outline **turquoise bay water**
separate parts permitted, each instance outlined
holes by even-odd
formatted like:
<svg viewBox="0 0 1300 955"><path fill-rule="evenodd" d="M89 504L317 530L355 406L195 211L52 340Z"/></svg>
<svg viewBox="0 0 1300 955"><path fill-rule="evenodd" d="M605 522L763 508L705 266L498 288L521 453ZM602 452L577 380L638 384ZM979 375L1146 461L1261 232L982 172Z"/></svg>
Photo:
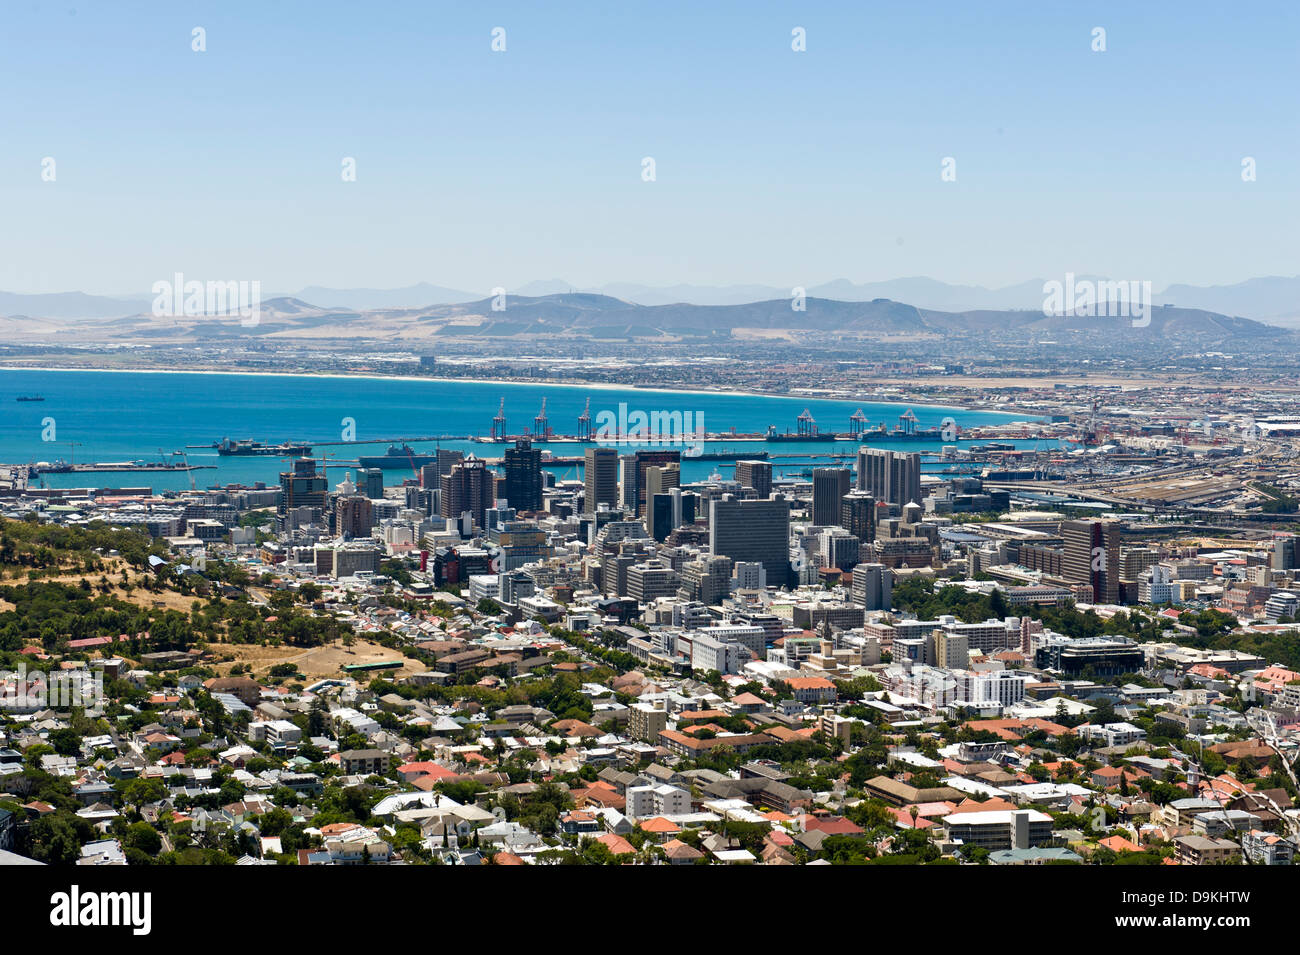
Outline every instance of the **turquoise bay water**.
<svg viewBox="0 0 1300 955"><path fill-rule="evenodd" d="M132 460L177 461L171 453L188 445L209 445L223 437L256 439L270 444L284 441L341 442L347 418L355 422L355 439L445 435L487 436L502 397L510 434L531 428L545 395L552 431L571 435L589 397L593 427L600 411L614 412L626 401L629 411L690 411L711 432L760 433L774 425L778 432L795 431L798 413L808 408L822 431L848 432L850 414L861 407L872 428L882 422L892 428L909 407L922 427L937 426L949 415L961 426L1025 420L1025 416L927 406L572 386L280 375L181 374L0 370L0 462L14 464L70 458L78 463ZM288 463L276 457L219 457L213 449L189 450L189 463L219 466L193 473L199 484L273 482ZM181 473L46 474L50 487L148 486L158 490L188 488L189 477ZM772 454L855 451L852 442L730 442L709 441L705 450L766 450ZM342 461L384 452L386 444L320 445L312 453L330 452ZM683 461L684 480L700 480L715 470L730 478L731 462ZM440 445L498 458L504 446L463 441L442 441ZM881 444L898 450L937 451L940 442L890 441ZM582 444L538 443L559 456L582 456ZM795 472L811 465L808 460L773 458L774 470ZM409 468L386 471L386 483L397 484L410 475ZM582 468L564 465L553 468L561 477L580 478ZM331 466L330 484L342 479L346 465ZM42 402L16 402L18 395L42 395ZM433 451L433 442L413 443L416 452Z"/></svg>

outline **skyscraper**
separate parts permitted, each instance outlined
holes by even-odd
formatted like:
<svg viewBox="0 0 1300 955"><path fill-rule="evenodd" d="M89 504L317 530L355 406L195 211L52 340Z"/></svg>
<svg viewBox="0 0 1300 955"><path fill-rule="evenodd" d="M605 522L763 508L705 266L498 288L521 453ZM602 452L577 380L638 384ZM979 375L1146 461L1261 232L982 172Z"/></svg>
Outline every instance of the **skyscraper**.
<svg viewBox="0 0 1300 955"><path fill-rule="evenodd" d="M1272 569L1280 571L1296 569L1297 565L1297 538L1293 533L1276 537L1274 541L1273 555L1271 565Z"/></svg>
<svg viewBox="0 0 1300 955"><path fill-rule="evenodd" d="M442 476L449 475L453 466L465 460L465 453L459 450L452 450L439 448L436 452L437 475L440 481Z"/></svg>
<svg viewBox="0 0 1300 955"><path fill-rule="evenodd" d="M632 465L630 469L625 467L624 482L632 481L631 487L624 487L624 496L629 507L635 506L637 517L646 515L647 495L647 482L646 473L649 467L676 464L680 467L681 450L637 450L632 457Z"/></svg>
<svg viewBox="0 0 1300 955"><path fill-rule="evenodd" d="M954 630L936 629L932 633L935 649L935 666L942 669L966 669L969 665L969 648L968 637L963 633Z"/></svg>
<svg viewBox="0 0 1300 955"><path fill-rule="evenodd" d="M840 505L840 518L838 524L846 529L864 543L870 543L875 537L876 500L869 494L862 491L853 491L842 498Z"/></svg>
<svg viewBox="0 0 1300 955"><path fill-rule="evenodd" d="M370 499L382 499L384 495L384 471L379 468L362 468L358 470L357 487L357 492Z"/></svg>
<svg viewBox="0 0 1300 955"><path fill-rule="evenodd" d="M853 568L851 590L854 602L868 611L892 609L892 592L893 572L880 563L862 563Z"/></svg>
<svg viewBox="0 0 1300 955"><path fill-rule="evenodd" d="M921 502L921 462L919 453L894 452L890 450L864 447L859 450L857 460L857 489L871 494L879 501L901 506Z"/></svg>
<svg viewBox="0 0 1300 955"><path fill-rule="evenodd" d="M595 513L601 504L612 506L618 505L618 454L615 448L595 447L586 449L584 469L585 497L584 510L588 513Z"/></svg>
<svg viewBox="0 0 1300 955"><path fill-rule="evenodd" d="M846 468L816 468L813 472L812 524L821 526L838 525L840 518L842 499L850 492L850 471Z"/></svg>
<svg viewBox="0 0 1300 955"><path fill-rule="evenodd" d="M1091 585L1095 602L1115 603L1120 600L1121 526L1119 522L1111 520L1072 520L1061 522L1061 532L1064 542L1064 555L1062 563L1062 574L1068 581Z"/></svg>
<svg viewBox="0 0 1300 955"><path fill-rule="evenodd" d="M337 499L335 510L336 533L351 538L369 537L374 526L373 505L370 498L358 494Z"/></svg>
<svg viewBox="0 0 1300 955"><path fill-rule="evenodd" d="M281 493L278 512L282 517L290 510L301 507L314 507L325 511L328 491L325 477L317 473L315 460L311 458L300 458L293 462L292 470L280 473Z"/></svg>
<svg viewBox="0 0 1300 955"><path fill-rule="evenodd" d="M735 473L735 480L739 482L742 487L753 489L759 499L765 499L770 496L772 489L772 466L770 462L761 460L745 460L736 462Z"/></svg>
<svg viewBox="0 0 1300 955"><path fill-rule="evenodd" d="M647 515L647 524L652 537L661 542L677 527L694 522L698 496L690 493L684 494L675 486L666 493L656 493L651 495L651 500Z"/></svg>
<svg viewBox="0 0 1300 955"><path fill-rule="evenodd" d="M657 494L667 494L674 488L680 488L680 466L673 464L663 466L651 466L646 469L646 495L648 503Z"/></svg>
<svg viewBox="0 0 1300 955"><path fill-rule="evenodd" d="M790 506L783 495L778 494L767 500L739 500L729 494L710 502L709 517L709 554L730 557L734 561L761 562L765 568L769 586L785 586L790 578L789 521Z"/></svg>
<svg viewBox="0 0 1300 955"><path fill-rule="evenodd" d="M514 448L507 448L504 455L505 485L505 497L511 507L518 511L538 511L542 509L542 489L541 450L533 448L529 438L518 438Z"/></svg>
<svg viewBox="0 0 1300 955"><path fill-rule="evenodd" d="M481 459L471 456L462 462L452 466L450 473L442 475L440 516L459 520L464 513L470 514L474 524L481 528L485 525L485 512L495 505L495 476Z"/></svg>

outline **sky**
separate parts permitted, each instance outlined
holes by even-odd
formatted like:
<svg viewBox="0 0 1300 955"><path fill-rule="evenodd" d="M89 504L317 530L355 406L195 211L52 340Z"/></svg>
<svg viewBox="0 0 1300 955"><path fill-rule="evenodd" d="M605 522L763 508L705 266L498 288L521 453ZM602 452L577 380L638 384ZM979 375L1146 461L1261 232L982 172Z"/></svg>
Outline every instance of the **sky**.
<svg viewBox="0 0 1300 955"><path fill-rule="evenodd" d="M256 280L277 293L313 285L390 288L425 282L478 292L559 277L581 288L611 283L810 286L841 277L860 283L916 275L993 287L1070 272L1167 283L1219 284L1300 271L1300 4L1203 2L637 3L112 2L4 0L0 15L0 290L145 295L158 279ZM1256 180L1242 181L1243 158L1254 158ZM505 29L505 51L492 50L495 27ZM343 181L344 158L355 159L355 181ZM802 27L807 49L794 51L792 31ZM955 181L943 180L944 158L955 160ZM206 50L194 51L194 28L203 28ZM1094 29L1105 29L1105 51L1095 51ZM643 178L644 158L654 159L654 181Z"/></svg>

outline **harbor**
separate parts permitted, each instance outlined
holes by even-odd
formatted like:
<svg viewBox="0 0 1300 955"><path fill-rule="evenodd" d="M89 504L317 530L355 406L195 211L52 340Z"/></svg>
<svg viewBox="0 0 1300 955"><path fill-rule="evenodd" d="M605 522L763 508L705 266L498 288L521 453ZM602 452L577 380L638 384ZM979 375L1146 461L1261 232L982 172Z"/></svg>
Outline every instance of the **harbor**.
<svg viewBox="0 0 1300 955"><path fill-rule="evenodd" d="M436 461L438 450L472 454L495 465L516 440L526 438L543 453L544 466L562 479L580 478L586 449L611 445L624 454L643 448L679 447L684 480L699 480L737 460L769 460L778 473L841 463L850 467L863 443L926 454L996 442L1032 449L1047 423L1002 412L947 407L775 396L587 388L567 385L514 385L503 408L500 385L491 383L325 377L41 371L0 371L0 384L13 394L44 395L43 404L11 404L14 413L0 430L0 463L36 467L48 487L78 486L83 472L56 461L55 448L70 465L109 465L147 473L158 490L184 490L191 486L276 485L295 457L314 456L333 478L335 469L380 468L389 486L416 477L421 466ZM645 410L647 428L634 430L640 411L628 412L626 428L599 429L621 404ZM510 407L528 407L529 414L512 427L502 420ZM45 439L42 420L57 419L57 439ZM954 441L942 441L945 420L953 419ZM683 427L687 413L702 434Z"/></svg>

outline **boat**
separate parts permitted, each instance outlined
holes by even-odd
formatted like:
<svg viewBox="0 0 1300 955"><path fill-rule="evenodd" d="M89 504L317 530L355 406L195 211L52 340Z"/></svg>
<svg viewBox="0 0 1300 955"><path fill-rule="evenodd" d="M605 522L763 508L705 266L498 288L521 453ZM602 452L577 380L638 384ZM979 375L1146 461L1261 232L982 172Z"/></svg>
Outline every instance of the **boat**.
<svg viewBox="0 0 1300 955"><path fill-rule="evenodd" d="M835 434L804 433L776 432L770 429L764 438L769 442L827 442L837 440Z"/></svg>
<svg viewBox="0 0 1300 955"><path fill-rule="evenodd" d="M232 440L225 438L212 444L220 456L297 456L310 455L313 446L305 444L287 443L275 445L268 445L249 439Z"/></svg>
<svg viewBox="0 0 1300 955"><path fill-rule="evenodd" d="M764 451L749 452L745 451L722 450L720 451L701 451L694 453L687 451L683 452L683 456L698 461L726 461L751 460L767 460L770 452Z"/></svg>
<svg viewBox="0 0 1300 955"><path fill-rule="evenodd" d="M23 395L17 397L16 400L20 402L41 402L45 400L43 396L37 395Z"/></svg>
<svg viewBox="0 0 1300 955"><path fill-rule="evenodd" d="M383 455L358 456L358 465L362 468L395 469L410 468L414 469L437 462L437 453L418 453L404 443L399 446L391 444Z"/></svg>

